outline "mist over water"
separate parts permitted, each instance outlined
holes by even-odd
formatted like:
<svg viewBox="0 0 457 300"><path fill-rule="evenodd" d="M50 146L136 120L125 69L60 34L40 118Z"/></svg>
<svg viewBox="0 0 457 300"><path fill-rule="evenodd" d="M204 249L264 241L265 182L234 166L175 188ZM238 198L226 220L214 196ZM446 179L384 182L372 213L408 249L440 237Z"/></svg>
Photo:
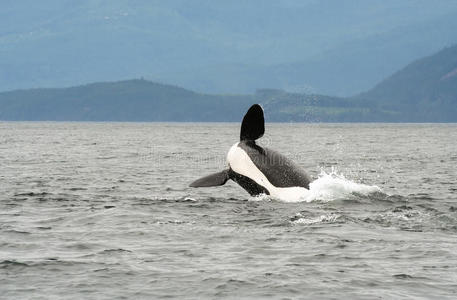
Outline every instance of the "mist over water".
<svg viewBox="0 0 457 300"><path fill-rule="evenodd" d="M239 137L239 124L115 123L0 123L0 299L45 299L195 298L301 298L421 298L454 299L457 295L457 124L267 124L266 135L258 143L285 154L307 170L312 178L309 194L298 202L279 201L266 196L252 198L231 180L223 187L195 189L187 187L193 180L226 167L225 154Z"/></svg>

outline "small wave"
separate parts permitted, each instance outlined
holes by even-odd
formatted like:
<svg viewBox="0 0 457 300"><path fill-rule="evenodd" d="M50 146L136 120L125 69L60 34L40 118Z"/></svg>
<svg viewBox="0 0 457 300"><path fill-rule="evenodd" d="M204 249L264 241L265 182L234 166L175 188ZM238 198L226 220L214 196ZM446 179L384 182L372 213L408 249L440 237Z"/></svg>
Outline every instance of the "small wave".
<svg viewBox="0 0 457 300"><path fill-rule="evenodd" d="M6 233L10 233L14 234L27 235L32 233L28 231L19 230L11 229L9 230L4 230L1 232Z"/></svg>
<svg viewBox="0 0 457 300"><path fill-rule="evenodd" d="M86 262L67 260L61 260L55 257L51 257L35 261L29 261L25 262L12 259L12 260L7 259L7 260L0 261L0 269L13 270L25 268L40 268L50 266L73 266L81 264L86 264Z"/></svg>
<svg viewBox="0 0 457 300"><path fill-rule="evenodd" d="M341 217L341 215L335 214L334 213L326 214L315 217L308 217L304 216L299 213L299 214L295 215L291 220L291 223L295 224L310 225L318 224L323 223L334 223L338 221Z"/></svg>
<svg viewBox="0 0 457 300"><path fill-rule="evenodd" d="M4 261L0 261L0 269L9 269L17 267L26 267L30 266L28 264L24 262L20 262L15 260L2 260Z"/></svg>
<svg viewBox="0 0 457 300"><path fill-rule="evenodd" d="M106 249L102 251L98 252L101 254L120 253L125 252L133 252L131 251L126 249L120 248L114 248L112 249Z"/></svg>
<svg viewBox="0 0 457 300"><path fill-rule="evenodd" d="M408 206L400 206L392 209L388 211L382 212L369 217L363 219L363 222L377 224L384 227L391 227L406 231L421 231L425 228L430 225L430 221L432 217L429 213L418 210Z"/></svg>
<svg viewBox="0 0 457 300"><path fill-rule="evenodd" d="M87 188L81 187L70 187L72 188L68 188L68 190L73 191L83 191L87 190Z"/></svg>
<svg viewBox="0 0 457 300"><path fill-rule="evenodd" d="M164 204L173 203L180 203L187 204L192 203L196 203L200 202L196 199L191 197L185 196L181 196L183 197L171 197L167 198L161 197L153 197L149 198L143 197L132 197L131 205L134 206L148 206L155 205L160 203ZM213 198L210 197L207 201L211 201Z"/></svg>
<svg viewBox="0 0 457 300"><path fill-rule="evenodd" d="M22 193L18 193L14 194L15 197L20 196L27 196L32 197L45 196L50 195L49 193L45 192L24 192Z"/></svg>

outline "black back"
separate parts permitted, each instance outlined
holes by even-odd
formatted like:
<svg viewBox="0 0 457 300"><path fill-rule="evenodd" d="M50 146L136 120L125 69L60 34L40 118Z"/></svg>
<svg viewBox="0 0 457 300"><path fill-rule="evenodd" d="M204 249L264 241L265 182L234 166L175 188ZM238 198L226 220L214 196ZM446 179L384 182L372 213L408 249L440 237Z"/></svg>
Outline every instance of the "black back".
<svg viewBox="0 0 457 300"><path fill-rule="evenodd" d="M273 150L267 148L263 148L258 145L256 145L254 141L243 141L238 144L248 155L257 168L263 173L270 182L272 184L277 187L303 187L309 189L310 178L302 168L281 154Z"/></svg>
<svg viewBox="0 0 457 300"><path fill-rule="evenodd" d="M253 104L249 109L245 115L242 122L240 136L240 141L247 140L251 140L253 141L263 136L265 130L264 125L264 115L262 107L257 104Z"/></svg>

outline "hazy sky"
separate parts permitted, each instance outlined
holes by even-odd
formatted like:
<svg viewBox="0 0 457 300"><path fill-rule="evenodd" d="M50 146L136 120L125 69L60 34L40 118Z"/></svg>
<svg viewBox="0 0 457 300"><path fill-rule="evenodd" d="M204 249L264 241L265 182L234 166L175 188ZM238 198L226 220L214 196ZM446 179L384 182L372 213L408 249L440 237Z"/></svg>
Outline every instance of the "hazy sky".
<svg viewBox="0 0 457 300"><path fill-rule="evenodd" d="M404 0L364 1L360 0L346 1L302 1L298 0L276 1L255 0L247 1L217 1L203 0L183 1L59 0L31 1L4 1L0 1L0 90L46 86L66 86L95 81L104 81L143 77L205 92L253 92L256 88L271 87L290 89L304 88L316 92L345 95L362 91L413 60L457 42L457 1L408 1Z"/></svg>

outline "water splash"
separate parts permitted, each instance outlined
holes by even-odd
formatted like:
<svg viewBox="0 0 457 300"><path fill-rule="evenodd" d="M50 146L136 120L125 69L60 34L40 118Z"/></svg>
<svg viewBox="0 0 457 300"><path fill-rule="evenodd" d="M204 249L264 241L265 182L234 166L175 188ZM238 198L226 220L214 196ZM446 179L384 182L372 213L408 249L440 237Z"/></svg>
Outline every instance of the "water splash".
<svg viewBox="0 0 457 300"><path fill-rule="evenodd" d="M310 183L310 187L309 190L305 190L299 195L295 197L275 199L284 202L301 202L324 201L324 202L343 199L352 198L356 195L367 195L381 191L380 187L373 185L368 185L355 182L345 178L343 174L340 173L334 168L328 173L322 168L317 180ZM264 200L267 196L256 197L256 200Z"/></svg>
<svg viewBox="0 0 457 300"><path fill-rule="evenodd" d="M381 192L381 189L377 186L358 183L345 178L343 174L338 173L337 169L333 168L329 174L322 169L318 177L318 179L310 183L309 193L305 196L303 200L308 202L316 200L325 201L329 201L346 198L355 195L353 194L368 195L377 192Z"/></svg>

